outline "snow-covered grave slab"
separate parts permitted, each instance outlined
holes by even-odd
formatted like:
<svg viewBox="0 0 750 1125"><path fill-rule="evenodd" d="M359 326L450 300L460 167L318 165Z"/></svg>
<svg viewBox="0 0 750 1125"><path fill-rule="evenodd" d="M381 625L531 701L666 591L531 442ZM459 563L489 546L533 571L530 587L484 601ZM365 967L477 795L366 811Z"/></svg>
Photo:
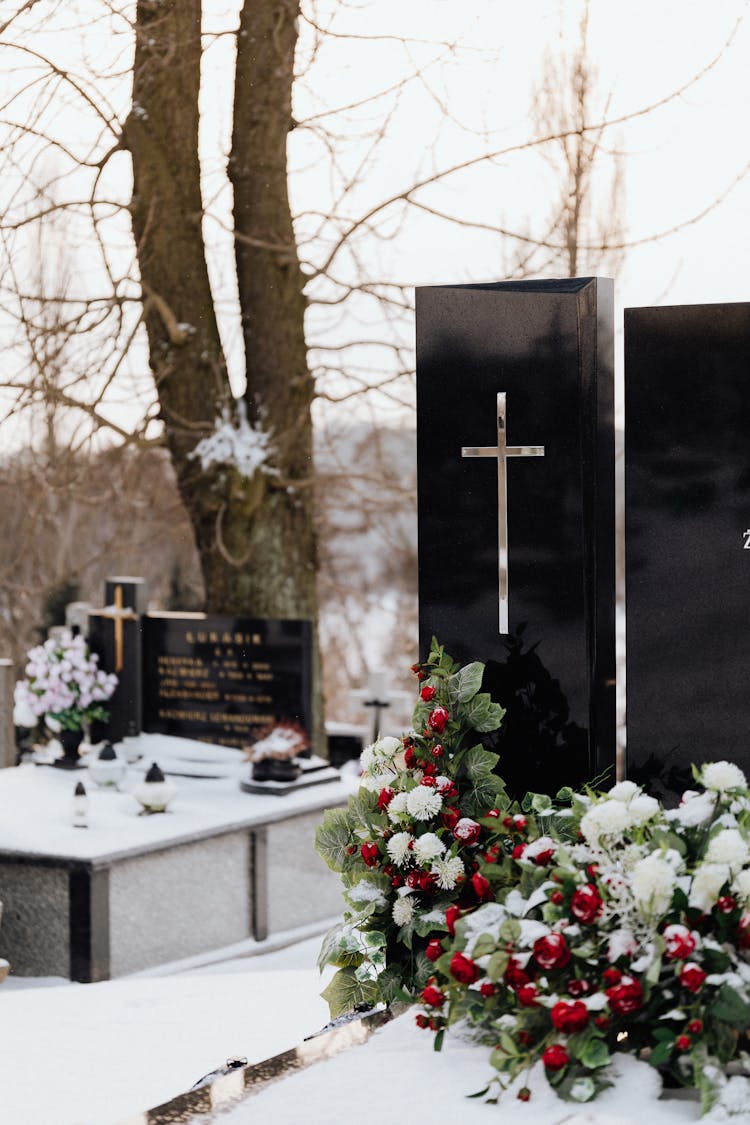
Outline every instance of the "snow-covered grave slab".
<svg viewBox="0 0 750 1125"><path fill-rule="evenodd" d="M70 772L31 765L0 771L0 896L4 904L0 954L10 960L15 975L58 976L80 981L104 980L253 938L261 940L267 935L341 914L340 883L314 852L314 832L324 809L345 803L348 791L338 779L279 797L242 793L238 782L248 768L238 753L160 734L140 736L143 759L129 771L119 791L97 790L83 771ZM221 767L212 761L211 772L223 777L174 777L178 792L166 814L141 815L132 791L143 778L143 771L155 759L167 770L177 761L176 773L203 771L207 752L221 756ZM73 787L82 777L90 795L89 828L72 827Z"/></svg>

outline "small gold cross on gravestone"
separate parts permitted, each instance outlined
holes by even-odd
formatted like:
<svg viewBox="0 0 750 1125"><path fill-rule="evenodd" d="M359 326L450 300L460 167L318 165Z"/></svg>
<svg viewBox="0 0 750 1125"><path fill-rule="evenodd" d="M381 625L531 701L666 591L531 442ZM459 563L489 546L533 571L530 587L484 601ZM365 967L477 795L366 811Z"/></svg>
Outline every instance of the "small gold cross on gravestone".
<svg viewBox="0 0 750 1125"><path fill-rule="evenodd" d="M114 605L106 607L98 616L114 620L115 660L114 672L118 674L122 671L124 664L124 620L138 621L138 616L131 608L123 609L123 594L121 585L116 585L114 593Z"/></svg>
<svg viewBox="0 0 750 1125"><path fill-rule="evenodd" d="M498 489L498 564L499 586L499 632L506 636L509 632L508 533L507 508L507 480L506 457L540 457L545 455L544 446L507 446L506 441L506 393L497 393L497 445L493 447L462 447L462 457L492 457L497 459Z"/></svg>

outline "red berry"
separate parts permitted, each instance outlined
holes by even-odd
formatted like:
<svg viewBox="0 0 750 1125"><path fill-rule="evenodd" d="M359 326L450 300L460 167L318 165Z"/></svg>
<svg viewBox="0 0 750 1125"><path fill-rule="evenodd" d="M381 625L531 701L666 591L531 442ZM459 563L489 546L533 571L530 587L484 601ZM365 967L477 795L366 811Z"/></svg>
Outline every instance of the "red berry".
<svg viewBox="0 0 750 1125"><path fill-rule="evenodd" d="M528 1087L524 1086L518 1091L517 1098L523 1102L528 1102L531 1097L531 1092Z"/></svg>
<svg viewBox="0 0 750 1125"><path fill-rule="evenodd" d="M509 816L504 817L502 822L504 827L508 829L512 829L514 825L513 818Z"/></svg>
<svg viewBox="0 0 750 1125"><path fill-rule="evenodd" d="M528 1047L532 1045L534 1041L533 1036L529 1031L524 1029L519 1031L517 1034L518 1041L523 1046Z"/></svg>
<svg viewBox="0 0 750 1125"><path fill-rule="evenodd" d="M395 875L391 880L391 887L398 888L402 886L404 882L403 877L399 875Z"/></svg>
<svg viewBox="0 0 750 1125"><path fill-rule="evenodd" d="M526 817L520 814L516 814L513 818L514 827L515 827L517 831L523 831L527 828L528 822Z"/></svg>
<svg viewBox="0 0 750 1125"><path fill-rule="evenodd" d="M617 969L613 967L609 967L603 972L602 977L605 984L609 987L619 984L622 978L622 973Z"/></svg>
<svg viewBox="0 0 750 1125"><path fill-rule="evenodd" d="M427 674L423 671L418 671L417 676L418 680L422 681L426 679L427 678Z"/></svg>
<svg viewBox="0 0 750 1125"><path fill-rule="evenodd" d="M444 754L444 748L442 744L439 743L431 748L431 753L434 758L441 758Z"/></svg>
<svg viewBox="0 0 750 1125"><path fill-rule="evenodd" d="M689 1032L693 1035L700 1035L703 1030L703 1022L699 1019L693 1019L688 1023L687 1028Z"/></svg>
<svg viewBox="0 0 750 1125"><path fill-rule="evenodd" d="M553 904L557 905L561 905L564 901L564 896L562 892L556 889L550 896L550 900Z"/></svg>
<svg viewBox="0 0 750 1125"><path fill-rule="evenodd" d="M597 1016L594 1021L596 1027L601 1030L606 1030L610 1027L611 1021L608 1016Z"/></svg>
<svg viewBox="0 0 750 1125"><path fill-rule="evenodd" d="M499 818L501 812L497 808L493 808L484 813L485 817L490 818Z"/></svg>
<svg viewBox="0 0 750 1125"><path fill-rule="evenodd" d="M421 667L419 663L415 663L411 665L411 671L415 674L417 674L421 669Z"/></svg>
<svg viewBox="0 0 750 1125"><path fill-rule="evenodd" d="M481 984L479 989L482 996L486 998L493 996L496 992L496 987L494 983L487 981Z"/></svg>
<svg viewBox="0 0 750 1125"><path fill-rule="evenodd" d="M728 914L734 911L737 906L736 900L731 896L727 895L719 898L716 905L718 910L722 913Z"/></svg>
<svg viewBox="0 0 750 1125"><path fill-rule="evenodd" d="M692 1041L690 1036L684 1034L677 1037L675 1041L675 1048L680 1051L688 1051L692 1045Z"/></svg>

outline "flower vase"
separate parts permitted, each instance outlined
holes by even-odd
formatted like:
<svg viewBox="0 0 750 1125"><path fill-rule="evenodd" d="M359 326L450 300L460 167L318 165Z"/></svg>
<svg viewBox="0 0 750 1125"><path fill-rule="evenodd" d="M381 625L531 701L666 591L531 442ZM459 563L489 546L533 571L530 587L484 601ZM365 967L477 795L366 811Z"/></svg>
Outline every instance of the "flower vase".
<svg viewBox="0 0 750 1125"><path fill-rule="evenodd" d="M55 760L54 764L57 768L68 769L74 769L83 768L79 755L79 748L83 739L83 729L73 730L63 729L58 733L57 738L63 748L64 753L62 757Z"/></svg>

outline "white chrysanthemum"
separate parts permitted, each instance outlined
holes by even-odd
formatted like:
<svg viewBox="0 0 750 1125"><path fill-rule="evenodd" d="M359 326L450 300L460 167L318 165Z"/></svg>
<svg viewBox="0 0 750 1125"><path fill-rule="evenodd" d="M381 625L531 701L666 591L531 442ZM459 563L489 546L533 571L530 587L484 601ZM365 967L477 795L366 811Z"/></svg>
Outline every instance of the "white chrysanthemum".
<svg viewBox="0 0 750 1125"><path fill-rule="evenodd" d="M398 792L392 799L387 807L389 819L394 823L398 822L401 816L406 813L407 805L407 794L404 792Z"/></svg>
<svg viewBox="0 0 750 1125"><path fill-rule="evenodd" d="M666 812L667 819L675 821L684 827L698 827L709 821L715 811L715 797L709 792L698 793L697 791L688 790L683 793L682 800L678 808Z"/></svg>
<svg viewBox="0 0 750 1125"><path fill-rule="evenodd" d="M742 770L734 764L726 761L705 764L702 771L701 780L706 789L718 792L747 787L747 780Z"/></svg>
<svg viewBox="0 0 750 1125"><path fill-rule="evenodd" d="M391 772L387 774L383 773L377 772L375 773L363 773L360 779L360 787L372 792L379 793L383 788L390 787L394 780L394 776Z"/></svg>
<svg viewBox="0 0 750 1125"><path fill-rule="evenodd" d="M703 863L694 874L689 895L689 905L704 912L708 912L712 908L716 901L723 885L730 877L730 871L728 866L724 864Z"/></svg>
<svg viewBox="0 0 750 1125"><path fill-rule="evenodd" d="M727 864L733 872L743 867L750 858L750 849L741 832L733 828L726 828L721 831L710 840L706 855L707 862L717 864Z"/></svg>
<svg viewBox="0 0 750 1125"><path fill-rule="evenodd" d="M432 865L431 872L437 876L437 883L440 888L446 890L450 890L454 889L460 876L464 875L464 865L462 860L457 855L446 859L437 859Z"/></svg>
<svg viewBox="0 0 750 1125"><path fill-rule="evenodd" d="M396 865L400 866L404 864L410 853L413 839L412 835L407 832L397 832L387 842L386 848L389 856Z"/></svg>
<svg viewBox="0 0 750 1125"><path fill-rule="evenodd" d="M442 855L445 851L445 845L435 833L428 832L419 837L415 840L413 852L419 863L426 863Z"/></svg>
<svg viewBox="0 0 750 1125"><path fill-rule="evenodd" d="M630 826L631 822L627 806L619 800L607 800L593 806L582 818L580 824L581 831L586 839L593 843L597 843L602 836L616 836L622 834Z"/></svg>
<svg viewBox="0 0 750 1125"><path fill-rule="evenodd" d="M608 960L612 963L616 962L620 956L632 957L638 951L638 943L631 931L625 928L621 928L613 931L610 935L607 953Z"/></svg>
<svg viewBox="0 0 750 1125"><path fill-rule="evenodd" d="M640 787L632 781L626 780L618 783L609 790L607 794L608 798L623 802L629 802L637 794L641 792Z"/></svg>
<svg viewBox="0 0 750 1125"><path fill-rule="evenodd" d="M732 888L740 901L742 906L745 907L750 903L750 869L742 869L736 876L732 885Z"/></svg>
<svg viewBox="0 0 750 1125"><path fill-rule="evenodd" d="M363 773L367 774L378 773L388 769L396 756L402 749L402 742L394 737L388 736L377 740L364 749L360 757L360 763Z"/></svg>
<svg viewBox="0 0 750 1125"><path fill-rule="evenodd" d="M675 883L675 873L671 864L655 853L641 860L633 867L630 877L630 889L643 914L655 915L664 913L670 905Z"/></svg>
<svg viewBox="0 0 750 1125"><path fill-rule="evenodd" d="M407 794L407 809L411 816L418 820L427 820L437 815L442 807L442 798L433 788L426 786L417 786Z"/></svg>
<svg viewBox="0 0 750 1125"><path fill-rule="evenodd" d="M644 794L640 794L632 799L628 805L628 811L634 823L639 825L644 823L659 813L660 807L659 801L654 798Z"/></svg>
<svg viewBox="0 0 750 1125"><path fill-rule="evenodd" d="M414 914L414 898L410 895L406 895L395 899L392 909L392 914L394 922L397 926L402 926L406 925L412 921Z"/></svg>

